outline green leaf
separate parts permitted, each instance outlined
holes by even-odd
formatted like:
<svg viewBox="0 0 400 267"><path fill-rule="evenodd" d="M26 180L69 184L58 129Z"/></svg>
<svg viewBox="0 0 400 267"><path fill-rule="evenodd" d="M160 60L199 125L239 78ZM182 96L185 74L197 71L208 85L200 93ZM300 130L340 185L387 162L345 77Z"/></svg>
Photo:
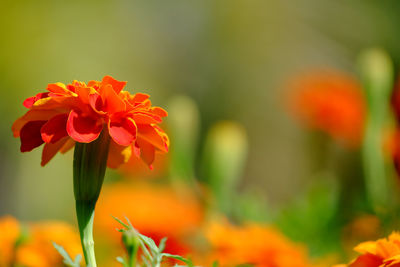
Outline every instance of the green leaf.
<svg viewBox="0 0 400 267"><path fill-rule="evenodd" d="M161 252L165 249L166 245L167 237L163 237L165 238L162 238L159 244L159 251Z"/></svg>
<svg viewBox="0 0 400 267"><path fill-rule="evenodd" d="M78 255L76 256L74 262L69 255L62 246L59 245L54 242L53 241L53 245L63 258L63 262L66 266L71 267L80 267L81 255Z"/></svg>
<svg viewBox="0 0 400 267"><path fill-rule="evenodd" d="M161 255L168 258L179 260L185 263L190 267L193 267L193 264L191 260L178 255L175 255L167 253L162 253Z"/></svg>

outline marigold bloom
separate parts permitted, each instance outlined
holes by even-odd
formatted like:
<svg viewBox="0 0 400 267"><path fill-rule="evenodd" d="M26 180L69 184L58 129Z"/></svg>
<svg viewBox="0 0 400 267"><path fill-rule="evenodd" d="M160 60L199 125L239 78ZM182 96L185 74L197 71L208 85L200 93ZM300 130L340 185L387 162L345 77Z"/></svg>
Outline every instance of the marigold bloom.
<svg viewBox="0 0 400 267"><path fill-rule="evenodd" d="M117 240L120 235L115 229L120 227L119 223L114 220L110 215L120 218L128 217L133 226L141 233L154 239L158 243L164 237L168 237L166 251L171 253L182 254L190 251L190 246L185 241L185 237L193 231L199 228L203 218L203 210L200 204L194 196L187 193L187 190L179 194L170 188L161 186L137 185L131 185L123 183L110 186L105 186L99 200L96 215L98 219L96 223L98 230L102 232L113 240Z"/></svg>
<svg viewBox="0 0 400 267"><path fill-rule="evenodd" d="M374 241L363 242L354 248L355 251L361 254L353 262L348 265L340 265L338 266L359 267L396 267L400 266L400 233L394 232L387 238L385 238Z"/></svg>
<svg viewBox="0 0 400 267"><path fill-rule="evenodd" d="M6 267L10 266L15 257L15 251L14 251L16 243L19 238L20 234L20 227L18 221L14 218L10 216L5 216L0 219L0 267Z"/></svg>
<svg viewBox="0 0 400 267"><path fill-rule="evenodd" d="M210 243L212 251L210 257L210 262L217 260L221 266L234 266L242 264L251 264L260 267L299 267L310 266L307 260L306 251L303 246L294 244L290 241L281 233L276 229L255 224L248 224L241 227L232 225L226 222L222 223L212 222L206 230L205 234Z"/></svg>
<svg viewBox="0 0 400 267"><path fill-rule="evenodd" d="M365 102L361 88L357 80L350 75L334 71L315 71L297 77L290 82L289 87L291 89L289 97L290 104L290 108L293 114L307 125L315 129L323 131L327 133L334 138L342 141L351 146L358 146L361 142L366 111Z"/></svg>
<svg viewBox="0 0 400 267"><path fill-rule="evenodd" d="M26 225L27 235L17 246L17 241L20 237L22 227L16 219L9 216L0 218L0 267L12 266L41 267L46 267L63 266L63 259L51 242L55 242L60 245L74 258L77 254L82 254L80 246L80 241L78 233L74 230L72 226L62 222L40 222Z"/></svg>
<svg viewBox="0 0 400 267"><path fill-rule="evenodd" d="M22 104L30 110L13 124L12 129L15 137L19 137L21 141L21 152L27 152L45 143L43 150L41 166L47 164L58 151L64 153L74 146L74 142L89 143L98 138L103 129L108 133L111 138L108 161L108 166L114 168L127 161L132 153L141 158L151 167L154 157L155 151L167 152L169 144L168 138L164 131L157 126L168 113L160 107L152 107L148 94L137 93L133 95L123 89L126 84L107 75L100 81L91 81L87 83L75 81L67 85L60 83L49 84L46 92L38 94L25 100Z"/></svg>

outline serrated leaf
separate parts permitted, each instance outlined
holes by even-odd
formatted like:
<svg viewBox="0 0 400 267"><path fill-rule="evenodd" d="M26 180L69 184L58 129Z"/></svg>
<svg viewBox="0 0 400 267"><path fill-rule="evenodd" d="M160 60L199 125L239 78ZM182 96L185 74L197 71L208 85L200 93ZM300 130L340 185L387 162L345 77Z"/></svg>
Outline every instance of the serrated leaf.
<svg viewBox="0 0 400 267"><path fill-rule="evenodd" d="M69 255L62 246L59 245L54 242L53 241L53 245L55 248L59 253L62 257L63 258L63 262L66 266L71 267L80 267L80 265L81 255L76 256L75 261L73 261Z"/></svg>
<svg viewBox="0 0 400 267"><path fill-rule="evenodd" d="M166 246L167 237L164 237L164 239L163 237L159 243L159 251L161 254L162 250L163 252Z"/></svg>
<svg viewBox="0 0 400 267"><path fill-rule="evenodd" d="M193 265L192 261L189 259L187 259L181 256L177 255L175 255L167 253L162 253L161 255L165 257L177 260L179 260L185 263L190 267L194 266Z"/></svg>
<svg viewBox="0 0 400 267"><path fill-rule="evenodd" d="M76 266L80 266L80 263L82 259L82 255L80 254L79 254L75 257L74 262L74 263Z"/></svg>
<svg viewBox="0 0 400 267"><path fill-rule="evenodd" d="M121 220L116 217L112 216L113 218L127 229L131 228L129 226L129 225L126 224ZM122 230L121 228L120 230Z"/></svg>
<svg viewBox="0 0 400 267"><path fill-rule="evenodd" d="M155 253L158 253L159 251L159 250L153 239L150 238L139 233L138 234L141 239L142 239L145 244L149 246L150 250Z"/></svg>

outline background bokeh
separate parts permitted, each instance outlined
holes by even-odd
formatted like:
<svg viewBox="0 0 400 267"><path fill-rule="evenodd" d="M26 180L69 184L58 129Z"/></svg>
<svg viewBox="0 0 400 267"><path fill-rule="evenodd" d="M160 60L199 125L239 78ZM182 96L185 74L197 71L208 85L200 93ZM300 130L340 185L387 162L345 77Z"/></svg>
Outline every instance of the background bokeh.
<svg viewBox="0 0 400 267"><path fill-rule="evenodd" d="M352 177L361 176L358 152L347 151L338 145L326 142L326 137L311 132L298 123L288 114L285 97L287 78L301 71L316 68L335 68L355 74L357 55L365 48L376 46L386 49L395 62L400 59L400 36L398 32L400 5L399 1L257 0L216 0L193 1L122 0L115 1L2 1L0 21L0 117L0 214L11 214L22 220L55 219L74 220L72 181L72 153L57 156L44 168L40 167L40 149L24 154L19 153L19 140L12 137L11 123L25 112L22 102L25 98L45 89L48 83L61 82L99 80L106 74L128 82L127 91L149 93L155 105L166 106L175 95L183 95L192 98L199 108L200 122L198 149L195 153L195 173L200 178L201 153L207 132L214 123L223 120L234 120L243 125L249 141L248 156L238 190L259 196L259 204L272 212L294 201L312 185L321 180L330 183L330 176ZM116 172L108 171L108 177L116 176ZM322 156L328 152L331 157Z"/></svg>

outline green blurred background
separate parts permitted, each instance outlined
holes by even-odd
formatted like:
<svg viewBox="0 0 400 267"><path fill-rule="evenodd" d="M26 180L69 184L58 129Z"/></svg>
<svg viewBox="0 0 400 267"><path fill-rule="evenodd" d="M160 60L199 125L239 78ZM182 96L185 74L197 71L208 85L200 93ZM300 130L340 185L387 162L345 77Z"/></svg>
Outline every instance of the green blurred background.
<svg viewBox="0 0 400 267"><path fill-rule="evenodd" d="M359 155L345 151L333 144L327 149L325 139L306 131L288 116L283 99L287 77L300 71L311 68L328 66L355 73L355 60L361 50L373 46L383 47L395 61L400 59L400 36L398 32L400 5L399 1L257 0L158 1L154 0L118 1L2 1L1 2L0 31L0 115L0 214L11 214L22 220L51 219L73 219L72 153L57 156L44 168L40 167L41 148L26 154L19 153L19 140L12 137L11 123L25 112L22 102L25 98L45 90L47 83L60 82L99 80L106 74L128 82L127 91L150 93L154 105L165 106L176 95L190 96L199 106L201 119L199 148L203 146L207 132L214 123L221 120L233 120L242 124L246 130L249 141L248 157L238 191L260 196L260 205L278 209L293 201L323 176L359 176ZM320 154L331 153L335 163L324 162ZM196 163L201 161L200 152L196 152Z"/></svg>

